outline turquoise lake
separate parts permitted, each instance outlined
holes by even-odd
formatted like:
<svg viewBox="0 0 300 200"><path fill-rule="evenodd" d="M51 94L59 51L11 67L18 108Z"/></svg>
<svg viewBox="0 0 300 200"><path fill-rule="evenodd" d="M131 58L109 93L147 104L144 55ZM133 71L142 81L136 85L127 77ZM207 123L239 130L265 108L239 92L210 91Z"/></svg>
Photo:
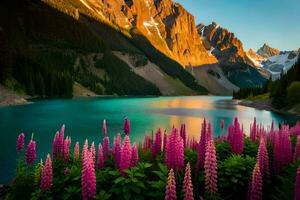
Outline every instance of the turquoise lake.
<svg viewBox="0 0 300 200"><path fill-rule="evenodd" d="M249 132L250 124L255 116L258 122L266 126L270 126L273 119L276 125L283 122L292 123L297 119L290 115L281 115L268 111L259 110L238 105L237 102L231 100L231 97L201 96L195 96L191 97L161 97L141 98L123 97L125 98L109 97L63 99L41 100L35 101L31 104L25 105L5 107L0 107L0 145L1 149L0 154L0 184L7 183L14 177L14 173L17 157L15 146L15 141L18 133L25 132L25 147L30 139L32 133L34 133L34 138L37 142L37 160L44 159L47 153L51 153L52 143L54 133L59 130L62 124L66 125L65 135L71 136L72 140L72 151L76 141L80 141L80 148L86 137L90 141L95 141L96 144L102 141L101 125L103 119L107 119L108 133L111 143L113 140L113 136L122 131L124 117L128 116L131 122L131 142L141 141L146 133L150 134L160 128L169 130L174 125L178 128L182 123L186 123L188 136L198 138L200 137L200 128L203 118L205 118L213 123L213 132L215 137L221 134L221 130L219 126L221 120L224 119L226 128L233 120L236 115L242 124L247 135Z"/></svg>

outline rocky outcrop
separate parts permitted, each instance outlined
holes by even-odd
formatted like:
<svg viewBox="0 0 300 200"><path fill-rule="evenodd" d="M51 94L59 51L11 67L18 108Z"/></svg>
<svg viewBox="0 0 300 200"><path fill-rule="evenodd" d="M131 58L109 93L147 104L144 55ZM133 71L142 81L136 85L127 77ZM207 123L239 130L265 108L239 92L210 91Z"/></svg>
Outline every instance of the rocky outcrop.
<svg viewBox="0 0 300 200"><path fill-rule="evenodd" d="M96 16L107 22L120 28L121 30L128 31L129 35L137 35L141 34L147 38L154 47L167 56L175 60L184 66L198 66L204 64L216 63L217 59L212 55L208 53L197 32L194 17L179 4L175 3L171 0L103 0L99 1L95 0L79 0L88 10L88 12L92 12L91 16Z"/></svg>
<svg viewBox="0 0 300 200"><path fill-rule="evenodd" d="M263 57L266 58L272 57L273 56L281 54L279 53L281 52L277 49L271 47L267 44L265 43L259 50L258 48L257 54L258 54Z"/></svg>
<svg viewBox="0 0 300 200"><path fill-rule="evenodd" d="M247 52L247 55L249 59L253 62L254 66L258 67L262 67L262 66L261 62L265 60L265 58L256 53L251 47Z"/></svg>
<svg viewBox="0 0 300 200"><path fill-rule="evenodd" d="M242 42L237 38L235 37L234 33L233 33L228 30L224 28L220 27L220 25L213 21L210 25L206 26L203 24L199 24L197 27L199 35L200 35L205 42L205 47L213 53L219 61L221 63L225 64L244 63L252 65L254 64L251 61L247 56L246 52L244 51Z"/></svg>

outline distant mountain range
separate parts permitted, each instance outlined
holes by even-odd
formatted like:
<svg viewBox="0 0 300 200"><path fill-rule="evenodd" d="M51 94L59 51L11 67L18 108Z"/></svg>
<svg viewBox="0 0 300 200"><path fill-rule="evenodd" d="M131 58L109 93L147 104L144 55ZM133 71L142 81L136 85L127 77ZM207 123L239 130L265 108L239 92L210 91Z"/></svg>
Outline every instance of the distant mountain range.
<svg viewBox="0 0 300 200"><path fill-rule="evenodd" d="M193 16L179 4L168 0L49 0L21 1L13 0L0 4L0 11L3 16L0 21L0 44L2 44L0 61L3 67L1 71L1 83L14 90L32 95L45 96L66 96L79 95L78 88L93 91L83 93L94 94L143 95L189 95L210 93L229 95L240 88L260 85L265 82L270 68L262 68L272 54L279 56L277 51L264 45L257 54L253 51L244 51L242 43L233 33L214 22L206 26L202 24L196 26ZM13 5L18 2L18 7Z"/></svg>

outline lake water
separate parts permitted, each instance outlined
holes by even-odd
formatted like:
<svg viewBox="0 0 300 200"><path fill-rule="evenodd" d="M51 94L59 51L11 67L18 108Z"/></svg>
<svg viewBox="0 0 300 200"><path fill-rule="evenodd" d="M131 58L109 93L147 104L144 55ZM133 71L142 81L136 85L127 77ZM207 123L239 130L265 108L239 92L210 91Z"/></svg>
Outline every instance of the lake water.
<svg viewBox="0 0 300 200"><path fill-rule="evenodd" d="M17 157L15 149L15 141L18 134L24 131L26 146L33 132L37 143L38 160L45 157L46 154L51 151L53 136L63 123L66 125L65 135L70 135L72 139L72 152L75 141L79 141L81 148L83 141L87 138L96 142L96 144L102 141L101 126L103 118L107 120L108 134L112 143L113 136L122 131L123 121L124 117L129 116L131 123L131 141L136 142L143 139L144 135L160 128L169 130L174 125L179 127L181 123L186 123L188 136L200 138L200 126L204 117L213 123L213 132L215 136L220 135L221 131L219 125L221 120L224 119L226 128L232 122L234 117L238 116L241 123L243 123L245 131L248 133L250 124L255 116L257 121L269 127L273 119L276 125L282 122L291 122L296 120L294 116L280 115L272 112L259 110L238 105L231 97L201 96L193 97L181 97L137 98L84 98L35 101L33 104L0 108L0 183L8 183L14 175L15 165Z"/></svg>

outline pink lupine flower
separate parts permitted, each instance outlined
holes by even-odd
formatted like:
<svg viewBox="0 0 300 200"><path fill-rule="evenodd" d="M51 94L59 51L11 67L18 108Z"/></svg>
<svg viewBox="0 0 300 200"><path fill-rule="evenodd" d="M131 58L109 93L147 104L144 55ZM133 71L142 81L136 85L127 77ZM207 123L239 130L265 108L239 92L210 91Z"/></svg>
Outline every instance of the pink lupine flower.
<svg viewBox="0 0 300 200"><path fill-rule="evenodd" d="M184 167L184 150L183 141L180 135L178 133L176 128L172 129L171 133L167 141L166 150L166 156L165 154L166 159L165 159L167 167L170 169L172 168L174 169L178 169L182 170Z"/></svg>
<svg viewBox="0 0 300 200"><path fill-rule="evenodd" d="M103 138L103 151L104 159L107 160L109 155L110 148L109 137L107 136Z"/></svg>
<svg viewBox="0 0 300 200"><path fill-rule="evenodd" d="M252 141L256 141L257 137L257 130L256 117L254 117L254 119L253 123L250 128L250 138Z"/></svg>
<svg viewBox="0 0 300 200"><path fill-rule="evenodd" d="M120 161L119 168L122 175L126 175L124 173L124 170L130 168L131 164L131 160L132 154L131 148L130 139L128 135L126 135L124 139L123 144L121 151Z"/></svg>
<svg viewBox="0 0 300 200"><path fill-rule="evenodd" d="M131 149L132 153L131 162L131 167L135 167L137 164L139 159L138 152L137 148L135 144L134 143Z"/></svg>
<svg viewBox="0 0 300 200"><path fill-rule="evenodd" d="M87 140L86 140L82 153L82 174L81 178L82 192L82 199L85 200L91 199L95 198L96 194L96 178L94 165L94 161L92 155L92 154L88 149L88 145Z"/></svg>
<svg viewBox="0 0 300 200"><path fill-rule="evenodd" d="M268 153L265 140L264 138L261 138L260 144L258 150L257 161L259 164L260 170L262 175L268 177L270 176L269 164L269 160Z"/></svg>
<svg viewBox="0 0 300 200"><path fill-rule="evenodd" d="M295 126L290 129L291 134L297 136L299 136L300 134L300 121L298 121Z"/></svg>
<svg viewBox="0 0 300 200"><path fill-rule="evenodd" d="M163 142L163 150L165 153L166 149L167 139L168 135L167 137L167 132L165 129L164 133Z"/></svg>
<svg viewBox="0 0 300 200"><path fill-rule="evenodd" d="M251 181L251 185L250 183L251 188L249 190L252 192L249 192L249 200L262 200L262 178L259 166L259 163L256 163L256 164L253 171Z"/></svg>
<svg viewBox="0 0 300 200"><path fill-rule="evenodd" d="M180 136L182 137L184 145L185 148L186 146L186 125L184 124L182 124L180 130Z"/></svg>
<svg viewBox="0 0 300 200"><path fill-rule="evenodd" d="M151 147L151 140L149 136L149 135L146 134L144 138L144 150L149 150Z"/></svg>
<svg viewBox="0 0 300 200"><path fill-rule="evenodd" d="M162 144L162 142L161 129L158 129L157 133L155 135L155 139L152 146L152 156L154 157L161 152Z"/></svg>
<svg viewBox="0 0 300 200"><path fill-rule="evenodd" d="M293 160L296 161L300 159L300 135L298 135L297 140L295 147L294 156Z"/></svg>
<svg viewBox="0 0 300 200"><path fill-rule="evenodd" d="M75 145L74 152L74 157L75 159L79 159L79 150L80 152L79 142L77 141Z"/></svg>
<svg viewBox="0 0 300 200"><path fill-rule="evenodd" d="M206 132L206 121L204 118L204 120L201 127L201 136L200 141L198 147L198 152L197 167L197 171L200 171L198 170L203 169L204 165L205 155L206 147L205 149L207 139L206 138L207 133Z"/></svg>
<svg viewBox="0 0 300 200"><path fill-rule="evenodd" d="M61 128L59 133L58 148L59 154L62 154L63 153L64 143L64 139L65 125L63 124Z"/></svg>
<svg viewBox="0 0 300 200"><path fill-rule="evenodd" d="M50 190L52 186L53 178L52 163L49 153L47 156L45 165L42 170L41 175L40 188L45 191Z"/></svg>
<svg viewBox="0 0 300 200"><path fill-rule="evenodd" d="M127 136L128 135L130 134L130 121L128 117L125 117L124 124L124 128L123 126L124 132Z"/></svg>
<svg viewBox="0 0 300 200"><path fill-rule="evenodd" d="M293 199L297 200L300 200L300 165L297 171L295 185L295 198Z"/></svg>
<svg viewBox="0 0 300 200"><path fill-rule="evenodd" d="M53 158L57 157L59 155L60 151L60 147L59 144L60 146L59 141L60 143L59 138L59 134L57 131L56 133L53 140L52 151Z"/></svg>
<svg viewBox="0 0 300 200"><path fill-rule="evenodd" d="M102 129L103 137L106 137L107 135L107 130L106 121L104 118L102 125Z"/></svg>
<svg viewBox="0 0 300 200"><path fill-rule="evenodd" d="M94 141L93 141L91 145L90 150L93 160L94 161L95 161L96 155L96 151Z"/></svg>
<svg viewBox="0 0 300 200"><path fill-rule="evenodd" d="M99 169L103 169L104 167L104 159L102 146L103 145L99 144L98 148L98 152L97 167Z"/></svg>
<svg viewBox="0 0 300 200"><path fill-rule="evenodd" d="M24 147L24 141L25 137L24 133L22 133L18 135L16 145L16 149L18 153L21 153Z"/></svg>
<svg viewBox="0 0 300 200"><path fill-rule="evenodd" d="M68 138L68 135L64 141L63 156L65 162L67 162L69 157L69 147L71 142L70 141L69 136Z"/></svg>
<svg viewBox="0 0 300 200"><path fill-rule="evenodd" d="M27 150L25 156L26 163L30 165L33 165L36 159L36 143L32 138L27 146Z"/></svg>
<svg viewBox="0 0 300 200"><path fill-rule="evenodd" d="M177 199L176 190L176 183L173 169L170 169L169 176L168 175L168 180L166 188L165 196L165 200L175 200Z"/></svg>
<svg viewBox="0 0 300 200"><path fill-rule="evenodd" d="M117 137L114 137L114 141L112 149L112 154L114 158L115 161L116 167L119 167L120 158L121 150L121 139L120 132Z"/></svg>
<svg viewBox="0 0 300 200"><path fill-rule="evenodd" d="M212 194L217 192L217 163L216 152L213 140L209 140L211 141L208 141L206 146L205 161L204 169L205 171L205 188L208 193Z"/></svg>
<svg viewBox="0 0 300 200"><path fill-rule="evenodd" d="M244 145L244 137L242 129L241 130L240 125L237 118L235 118L234 123L233 125L229 125L228 130L228 134L227 139L230 145L232 153L235 154L241 154L243 153Z"/></svg>
<svg viewBox="0 0 300 200"><path fill-rule="evenodd" d="M185 174L183 184L184 200L194 200L193 193L193 187L191 178L191 174L190 163L188 162L186 166Z"/></svg>

